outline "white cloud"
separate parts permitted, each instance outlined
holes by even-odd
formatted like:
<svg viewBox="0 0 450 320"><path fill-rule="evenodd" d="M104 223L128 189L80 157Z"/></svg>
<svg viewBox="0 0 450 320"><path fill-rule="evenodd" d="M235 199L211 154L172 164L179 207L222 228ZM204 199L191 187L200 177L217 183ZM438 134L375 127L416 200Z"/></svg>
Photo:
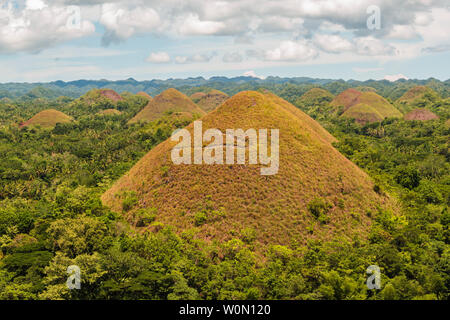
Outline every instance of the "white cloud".
<svg viewBox="0 0 450 320"><path fill-rule="evenodd" d="M396 49L392 45L386 44L382 41L371 36L367 37L361 37L355 39L356 51L358 54L372 56L394 55L396 53Z"/></svg>
<svg viewBox="0 0 450 320"><path fill-rule="evenodd" d="M95 31L95 27L91 22L81 19L79 25L75 26L69 23L73 20L74 12L67 7L55 6L50 7L45 5L42 1L27 1L27 7L22 10L17 10L10 2L5 6L0 6L0 53L11 53L21 51L36 52L62 42L86 36L91 34Z"/></svg>
<svg viewBox="0 0 450 320"><path fill-rule="evenodd" d="M323 50L327 52L333 53L337 53L354 50L354 45L348 40L338 35L316 34L314 38L314 43Z"/></svg>
<svg viewBox="0 0 450 320"><path fill-rule="evenodd" d="M154 52L150 54L146 60L147 62L156 63L167 63L171 60L169 55L165 52Z"/></svg>
<svg viewBox="0 0 450 320"><path fill-rule="evenodd" d="M305 41L300 41L296 42L292 41L283 41L280 46L272 50L266 50L264 56L265 60L272 61L304 61L309 60L316 57L318 53L316 49L307 42Z"/></svg>
<svg viewBox="0 0 450 320"><path fill-rule="evenodd" d="M105 46L113 42L117 42L125 40L136 34L156 32L158 27L161 23L159 15L153 8L143 7L138 6L132 9L126 7L119 4L111 3L107 3L102 6L100 21L100 23L104 25L107 30L103 37L102 41Z"/></svg>
<svg viewBox="0 0 450 320"><path fill-rule="evenodd" d="M48 6L44 1L40 0L27 0L25 5L26 9L31 10L40 10Z"/></svg>
<svg viewBox="0 0 450 320"><path fill-rule="evenodd" d="M393 39L406 40L413 39L419 36L414 27L415 26L409 25L395 25L390 32L386 37L388 39Z"/></svg>
<svg viewBox="0 0 450 320"><path fill-rule="evenodd" d="M387 80L391 82L394 82L400 79L403 79L408 80L408 77L407 77L402 74L396 74L394 75L386 75L384 78L384 80Z"/></svg>
<svg viewBox="0 0 450 320"><path fill-rule="evenodd" d="M225 28L225 24L223 22L211 21L201 21L197 15L193 14L190 14L185 18L183 23L178 30L180 34L185 35L210 35L218 33Z"/></svg>

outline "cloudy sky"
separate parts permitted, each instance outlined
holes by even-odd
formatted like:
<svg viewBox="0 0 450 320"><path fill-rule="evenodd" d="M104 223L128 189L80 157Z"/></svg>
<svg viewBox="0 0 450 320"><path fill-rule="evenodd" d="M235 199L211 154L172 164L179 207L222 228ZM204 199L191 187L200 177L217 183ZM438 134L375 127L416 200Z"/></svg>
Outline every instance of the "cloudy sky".
<svg viewBox="0 0 450 320"><path fill-rule="evenodd" d="M139 80L196 77L253 75L257 77L276 76L305 76L321 78L364 79L396 79L400 77L423 79L433 77L443 80L450 78L450 0L244 0L109 0L0 0L0 82L25 82L86 79L125 79L131 77Z"/></svg>

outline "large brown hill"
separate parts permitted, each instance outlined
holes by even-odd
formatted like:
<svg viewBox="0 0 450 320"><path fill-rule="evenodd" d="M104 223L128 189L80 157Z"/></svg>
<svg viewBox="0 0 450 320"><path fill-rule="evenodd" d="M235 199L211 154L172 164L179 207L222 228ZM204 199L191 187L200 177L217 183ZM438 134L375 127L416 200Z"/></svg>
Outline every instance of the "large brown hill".
<svg viewBox="0 0 450 320"><path fill-rule="evenodd" d="M226 240L240 236L243 230L254 232L257 243L256 251L270 243L288 245L295 241L303 244L308 238L328 239L337 235L351 239L355 234L364 238L371 223L369 213L392 204L389 199L374 192L374 184L365 173L336 150L330 142L336 140L311 118L284 100L272 94L246 91L232 97L219 107L202 118L203 129L216 128L225 133L226 129L279 129L279 172L270 176L261 176L260 169L265 166L258 164L223 165L219 164L187 164L175 165L171 160L171 151L177 143L169 139L160 144L143 157L134 167L102 195L102 202L116 212L123 212L131 223L136 223L137 217L147 210L156 211L156 222L151 226L143 227L151 230L162 223L174 226L178 232L190 230L199 238L206 239ZM194 129L194 123L185 128L192 133Z"/></svg>

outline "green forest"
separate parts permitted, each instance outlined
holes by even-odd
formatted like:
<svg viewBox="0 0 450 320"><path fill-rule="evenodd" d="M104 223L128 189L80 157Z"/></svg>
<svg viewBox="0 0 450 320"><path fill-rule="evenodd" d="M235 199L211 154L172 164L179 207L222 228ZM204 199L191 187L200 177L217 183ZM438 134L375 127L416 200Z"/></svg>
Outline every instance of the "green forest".
<svg viewBox="0 0 450 320"><path fill-rule="evenodd" d="M188 95L210 88L220 89L230 96L244 90L269 90L290 102L316 120L338 140L333 146L369 175L375 183L374 192L392 195L401 209L401 215L388 210L367 210L366 215L373 220L369 233L350 240L344 237L325 241L311 239L304 245L294 241L289 245L267 244L262 257L255 254L256 241L253 228L242 228L228 241L206 241L195 237L195 230L187 229L180 232L169 225L158 223L158 212L153 207L134 212L137 226L153 225L151 230L136 229L128 222L127 213L138 200L130 193L123 202L123 212L114 212L102 204L100 196L150 150L170 137L174 129L186 127L191 120L167 116L148 123L127 124L148 102L144 97L120 90L123 100L115 102L103 98L90 103L78 98L84 91L60 96L58 91L42 87L13 90L4 86L0 103L0 300L93 299L200 299L403 300L447 300L450 296L450 124L449 84L433 80L426 84L437 93L414 102L414 107L428 109L440 118L432 121L407 121L401 118L387 118L381 122L358 124L354 120L336 116L330 109L331 98L300 99L310 88L319 87L335 95L351 87L371 86L392 104L415 84L399 81L394 85L384 81L368 83L332 82L322 84L304 83L208 83L194 86L181 84L177 89ZM60 111L76 120L49 128L37 126L22 127L18 125L47 108ZM377 264L381 270L381 290L368 290L366 268ZM66 284L69 265L78 265L82 271L80 290L69 290ZM309 214L317 218L317 224L326 223L327 204L318 201L308 204ZM198 224L208 223L207 217L218 212L207 206L196 217ZM115 108L121 113L100 116L98 111ZM155 96L163 90L163 86L146 91ZM362 218L355 214L355 221Z"/></svg>

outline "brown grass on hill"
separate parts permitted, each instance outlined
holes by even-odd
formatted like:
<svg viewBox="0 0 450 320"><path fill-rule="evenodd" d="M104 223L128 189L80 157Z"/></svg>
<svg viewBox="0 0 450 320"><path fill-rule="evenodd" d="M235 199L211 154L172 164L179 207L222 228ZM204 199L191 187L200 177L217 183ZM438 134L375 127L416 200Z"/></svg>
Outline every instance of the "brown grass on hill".
<svg viewBox="0 0 450 320"><path fill-rule="evenodd" d="M119 101L124 100L118 93L113 90L109 89L99 89L99 93L100 95L109 99L115 102Z"/></svg>
<svg viewBox="0 0 450 320"><path fill-rule="evenodd" d="M311 118L284 100L272 94L247 91L233 96L219 107L202 118L203 129L216 128L225 133L226 129L279 129L280 139L279 143L280 165L278 174L270 176L260 176L261 165L205 165L174 165L171 160L171 150L177 144L169 139L157 146L147 154L126 174L102 195L102 202L116 212L123 211L123 200L128 192L135 192L138 202L126 215L132 224L139 208L157 208L156 222L174 226L179 233L192 228L197 237L208 240L214 239L223 241L240 236L241 229L250 228L256 232L256 252L269 244L290 245L293 240L303 244L309 238L329 239L337 235L350 239L354 236L365 237L371 223L368 213L375 212L377 207L389 207L393 204L390 199L374 192L374 184L365 173L336 150L329 142L335 140ZM200 211L206 208L208 212L205 224L196 224ZM323 224L311 213L323 211L320 215ZM193 133L193 123L185 128Z"/></svg>
<svg viewBox="0 0 450 320"><path fill-rule="evenodd" d="M422 121L435 120L440 118L435 114L427 109L420 108L412 111L406 114L404 117L405 120L415 120Z"/></svg>
<svg viewBox="0 0 450 320"><path fill-rule="evenodd" d="M137 95L141 96L148 99L150 101L154 98L147 93L142 91L140 92L138 92Z"/></svg>
<svg viewBox="0 0 450 320"><path fill-rule="evenodd" d="M152 121L162 117L162 116L170 114L177 114L181 113L185 115L190 115L190 117L197 115L201 116L206 113L190 100L187 96L175 89L171 88L158 95L152 100L135 116L127 123L135 123L141 121Z"/></svg>
<svg viewBox="0 0 450 320"><path fill-rule="evenodd" d="M432 89L425 86L415 86L402 95L397 101L398 102L410 102L414 100L419 99L425 94L428 92L432 92Z"/></svg>
<svg viewBox="0 0 450 320"><path fill-rule="evenodd" d="M191 100L195 103L197 103L202 97L206 96L206 93L202 92L195 92L197 93L193 93L190 97Z"/></svg>
<svg viewBox="0 0 450 320"><path fill-rule="evenodd" d="M227 99L228 99L228 95L218 90L213 89L207 93L202 95L200 98L198 94L193 100L191 95L191 98L200 108L206 112L212 111L213 110L219 106Z"/></svg>
<svg viewBox="0 0 450 320"><path fill-rule="evenodd" d="M386 118L398 118L402 117L402 113L391 104L383 97L372 91L360 92L354 89L348 89L343 92L334 99L330 104L331 106L335 107L335 110L342 112L341 117L352 118L358 123L362 124L381 121Z"/></svg>
<svg viewBox="0 0 450 320"><path fill-rule="evenodd" d="M45 128L50 128L54 127L58 123L66 123L71 122L73 118L57 110L53 109L47 109L49 110L44 110L38 113L27 121L19 125L20 128L32 126L36 126L38 125Z"/></svg>
<svg viewBox="0 0 450 320"><path fill-rule="evenodd" d="M344 112L353 105L357 104L358 103L357 98L363 93L359 91L351 88L344 91L337 96L333 100L330 104L332 106L338 107L343 105L344 109L343 110Z"/></svg>

